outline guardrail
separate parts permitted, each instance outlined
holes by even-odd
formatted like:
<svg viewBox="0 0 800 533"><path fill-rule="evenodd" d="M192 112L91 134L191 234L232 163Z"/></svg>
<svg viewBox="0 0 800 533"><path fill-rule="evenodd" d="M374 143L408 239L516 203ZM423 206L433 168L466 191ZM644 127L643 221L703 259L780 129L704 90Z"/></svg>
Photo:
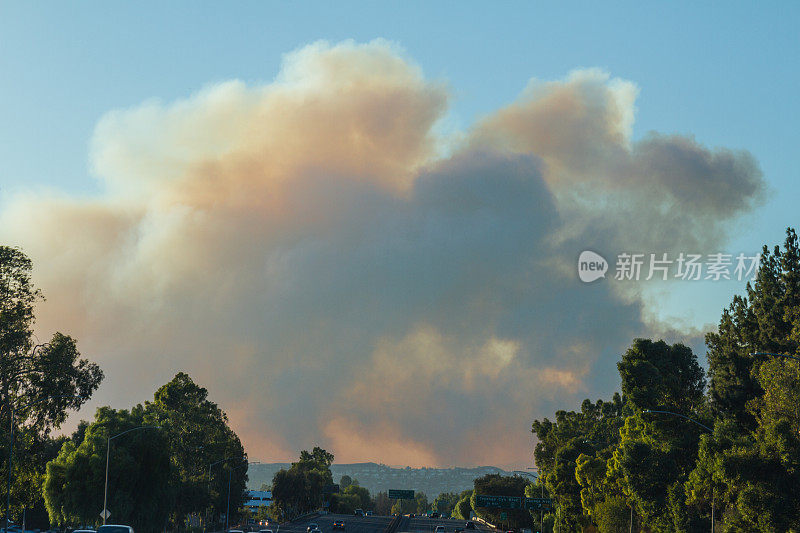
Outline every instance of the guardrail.
<svg viewBox="0 0 800 533"><path fill-rule="evenodd" d="M484 519L480 517L476 516L476 517L472 519L472 521L481 523L482 524L490 528L495 530L499 530L500 528L490 523Z"/></svg>
<svg viewBox="0 0 800 533"><path fill-rule="evenodd" d="M294 523L310 519L315 518L321 515L321 513L317 511L316 511L314 512L313 512L298 516L288 522L289 523Z"/></svg>
<svg viewBox="0 0 800 533"><path fill-rule="evenodd" d="M383 533L396 533L399 529L403 521L407 519L407 517L404 517L402 514L395 517L386 528Z"/></svg>

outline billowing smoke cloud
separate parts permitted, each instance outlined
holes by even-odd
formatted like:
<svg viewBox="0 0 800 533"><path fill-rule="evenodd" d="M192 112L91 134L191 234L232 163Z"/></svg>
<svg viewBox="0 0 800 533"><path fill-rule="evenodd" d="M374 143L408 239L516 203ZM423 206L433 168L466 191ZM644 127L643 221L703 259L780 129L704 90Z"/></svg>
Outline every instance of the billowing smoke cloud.
<svg viewBox="0 0 800 533"><path fill-rule="evenodd" d="M708 149L688 137L651 134L636 142L631 136L637 87L597 70L576 71L560 82L532 82L516 102L486 117L456 140L437 135L435 125L447 114L447 86L430 80L394 46L380 40L365 45L316 43L288 55L275 82L253 88L237 81L213 85L184 100L167 104L152 100L132 109L109 112L96 127L90 158L105 193L88 199L39 192L7 198L0 214L0 241L21 246L36 262L36 278L49 300L40 308L40 331L64 330L77 337L84 354L100 363L108 375L96 401L122 406L141 401L179 369L190 372L229 413L252 458L285 461L315 443L331 448L339 461L381 461L392 464L526 464L531 454L530 420L586 397L607 397L616 387L615 361L633 337L652 333L640 301L609 281L585 285L578 282L574 263L581 250L705 250L724 244L728 226L758 203L764 187L757 164L748 153Z"/></svg>

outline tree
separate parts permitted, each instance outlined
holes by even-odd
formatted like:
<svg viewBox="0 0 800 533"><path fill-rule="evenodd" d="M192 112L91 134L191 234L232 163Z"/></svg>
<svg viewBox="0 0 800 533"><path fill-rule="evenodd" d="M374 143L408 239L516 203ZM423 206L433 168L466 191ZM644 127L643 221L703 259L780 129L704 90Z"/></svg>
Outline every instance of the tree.
<svg viewBox="0 0 800 533"><path fill-rule="evenodd" d="M378 515L387 516L391 514L392 505L387 492L380 491L376 494L374 502L374 512Z"/></svg>
<svg viewBox="0 0 800 533"><path fill-rule="evenodd" d="M44 497L51 522L60 526L98 523L98 510L103 508L104 485L108 437L145 424L145 412L141 405L129 411L100 407L94 421L86 430L82 442L77 445L70 440L64 443L56 459L48 463L44 489ZM108 482L108 508L118 522L132 525L137 531L154 532L163 530L167 522L170 506L172 488L170 484L171 470L168 439L164 432L157 430L142 430L133 432L111 443Z"/></svg>
<svg viewBox="0 0 800 533"><path fill-rule="evenodd" d="M226 414L214 403L208 400L208 390L197 385L187 374L181 372L155 392L153 401L145 403L146 419L148 424L162 427L168 438L173 477L171 481L174 499L171 503L173 525L183 524L185 516L191 513L203 513L211 504L217 513L224 513L227 508L228 480L232 481L230 509L238 509L243 505L247 478L246 455L237 434L230 428ZM223 458L231 459L217 465L209 477L209 466Z"/></svg>
<svg viewBox="0 0 800 533"><path fill-rule="evenodd" d="M429 512L430 506L427 496L424 492L417 491L415 495L414 501L416 505L416 513L421 514Z"/></svg>
<svg viewBox="0 0 800 533"><path fill-rule="evenodd" d="M707 334L711 405L717 418L732 418L749 430L754 430L756 426L755 416L747 408L747 403L764 393L756 376L763 360L749 355L754 352L765 352L797 354L800 347L800 249L795 229L787 228L783 252L777 245L771 252L766 245L762 251L758 273L753 284L748 283L746 289L747 297L735 296L729 308L724 311L717 332Z"/></svg>
<svg viewBox="0 0 800 533"><path fill-rule="evenodd" d="M273 500L274 512L282 519L289 519L318 508L322 506L323 491L326 485L332 484L333 478L330 469L334 456L320 447L316 447L310 452L302 450L299 461L292 464L291 468L278 471L273 478Z"/></svg>
<svg viewBox="0 0 800 533"><path fill-rule="evenodd" d="M644 414L647 409L662 410L711 423L707 416L704 391L706 383L704 373L691 349L681 344L669 345L663 341L654 342L646 339L635 339L618 364L622 389L635 414L627 417L620 433L621 439L608 465L609 482L613 481L629 499L637 512L654 531L686 531L700 526L701 518L694 513L686 513L684 484L695 464L701 434L705 430L681 417L670 414Z"/></svg>
<svg viewBox="0 0 800 533"><path fill-rule="evenodd" d="M471 500L473 490L466 490L461 493L458 501L453 510L452 517L455 518L465 520L469 520L473 510Z"/></svg>
<svg viewBox="0 0 800 533"><path fill-rule="evenodd" d="M795 360L778 357L753 357L754 351L800 356L800 249L796 232L788 228L783 248L763 249L759 271L753 284L746 287L747 297L735 296L731 305L723 313L717 333L707 334L710 384L709 398L716 421L713 435L705 436L701 442L697 463L684 487L690 507L706 514L714 502L727 530L770 531L796 530L800 528L800 495L796 489L800 484L800 467L797 462L800 452L800 371Z"/></svg>
<svg viewBox="0 0 800 533"><path fill-rule="evenodd" d="M622 392L636 409L657 409L674 411L684 414L695 413L703 407L706 382L704 372L691 349L681 344L669 345L662 340L655 342L648 339L635 339L632 346L626 352L617 366L621 379Z"/></svg>
<svg viewBox="0 0 800 533"><path fill-rule="evenodd" d="M474 488L471 500L471 506L480 517L494 524L507 523L513 528L531 527L533 523L529 512L523 509L503 511L496 509L485 508L477 506L477 495L498 495L524 497L526 488L531 482L522 476L503 476L499 474L488 474L474 480ZM504 521L501 517L501 512L505 512L508 517Z"/></svg>
<svg viewBox="0 0 800 533"><path fill-rule="evenodd" d="M456 493L450 493L446 492L444 493L440 493L434 500L432 504L432 510L439 513L443 516L449 516L452 514L453 510L459 499L459 495Z"/></svg>
<svg viewBox="0 0 800 533"><path fill-rule="evenodd" d="M9 470L8 456L10 417L14 408L15 458L12 492L12 513L19 515L24 508L41 506L41 485L46 461L52 458L56 442L49 438L50 431L63 423L69 409L77 409L87 401L102 381L103 375L99 367L80 357L75 340L59 332L54 333L49 342L41 343L34 340L35 304L43 298L41 292L35 288L31 280L32 262L20 250L0 245L0 441L3 445L0 455L0 476L5 479Z"/></svg>
<svg viewBox="0 0 800 533"><path fill-rule="evenodd" d="M541 479L544 483L547 493L555 500L561 525L568 528L577 528L584 514L591 516L593 512L592 506L600 501L599 497L591 500L585 500L588 507L584 507L582 501L587 490L604 496L622 493L619 488L609 491L587 487L586 478L577 476L578 458L590 458L605 462L609 459L620 440L620 431L625 416L633 413L624 398L615 392L610 402L599 400L593 403L587 399L582 403L580 411L557 411L555 423L547 419L534 421L532 427L537 439L534 455Z"/></svg>
<svg viewBox="0 0 800 533"><path fill-rule="evenodd" d="M339 485L340 485L340 489L343 490L350 486L353 482L352 478L348 475L343 475L340 480Z"/></svg>

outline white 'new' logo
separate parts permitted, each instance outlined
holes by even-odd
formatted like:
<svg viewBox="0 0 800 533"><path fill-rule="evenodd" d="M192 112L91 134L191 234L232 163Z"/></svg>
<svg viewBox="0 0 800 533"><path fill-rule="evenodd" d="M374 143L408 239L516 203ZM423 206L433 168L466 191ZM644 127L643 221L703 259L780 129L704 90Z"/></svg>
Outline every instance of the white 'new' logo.
<svg viewBox="0 0 800 533"><path fill-rule="evenodd" d="M581 253L578 260L578 274L581 281L587 283L591 282L604 277L608 269L608 263L602 256L592 251L587 250Z"/></svg>

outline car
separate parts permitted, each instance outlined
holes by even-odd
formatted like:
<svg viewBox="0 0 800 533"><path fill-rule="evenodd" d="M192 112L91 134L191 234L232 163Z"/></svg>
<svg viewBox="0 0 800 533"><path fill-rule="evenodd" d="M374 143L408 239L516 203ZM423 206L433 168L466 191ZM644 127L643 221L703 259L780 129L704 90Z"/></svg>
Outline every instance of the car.
<svg viewBox="0 0 800 533"><path fill-rule="evenodd" d="M77 530L73 530L72 533L95 533L95 531L91 529L75 529ZM14 530L11 528L9 528L9 533L12 533Z"/></svg>
<svg viewBox="0 0 800 533"><path fill-rule="evenodd" d="M318 524L316 523L310 523L307 528L307 533L311 533L313 531L318 530L320 529Z"/></svg>
<svg viewBox="0 0 800 533"><path fill-rule="evenodd" d="M345 530L345 522L342 520L334 520L333 522L332 529L335 530Z"/></svg>
<svg viewBox="0 0 800 533"><path fill-rule="evenodd" d="M373 516L373 511L369 510L367 511L365 511L365 516Z"/></svg>
<svg viewBox="0 0 800 533"><path fill-rule="evenodd" d="M445 533L445 527L440 525L435 527L435 533Z"/></svg>
<svg viewBox="0 0 800 533"><path fill-rule="evenodd" d="M431 518L440 518L440 513L436 512L432 512L430 515Z"/></svg>
<svg viewBox="0 0 800 533"><path fill-rule="evenodd" d="M134 533L134 529L130 526L125 525L108 524L100 526L96 529L96 533Z"/></svg>
<svg viewBox="0 0 800 533"><path fill-rule="evenodd" d="M364 516L364 512L363 509L357 508L359 509L355 509L354 514L356 516Z"/></svg>
<svg viewBox="0 0 800 533"><path fill-rule="evenodd" d="M229 529L227 533L244 533L243 530L237 529Z"/></svg>
<svg viewBox="0 0 800 533"><path fill-rule="evenodd" d="M471 521L467 521L469 522L466 522L465 529L468 530L475 530L476 528L475 523Z"/></svg>
<svg viewBox="0 0 800 533"><path fill-rule="evenodd" d="M257 533L273 533L273 530L269 529L262 529Z"/></svg>

